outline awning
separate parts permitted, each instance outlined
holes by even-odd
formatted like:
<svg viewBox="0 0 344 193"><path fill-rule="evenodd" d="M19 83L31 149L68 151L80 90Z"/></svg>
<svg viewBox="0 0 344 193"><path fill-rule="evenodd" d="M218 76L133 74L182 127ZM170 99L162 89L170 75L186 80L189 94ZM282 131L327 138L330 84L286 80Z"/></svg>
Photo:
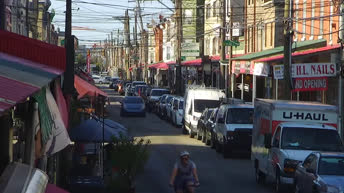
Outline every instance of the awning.
<svg viewBox="0 0 344 193"><path fill-rule="evenodd" d="M198 58L198 59L191 60L182 62L181 65L184 66L201 66L202 62L202 58Z"/></svg>
<svg viewBox="0 0 344 193"><path fill-rule="evenodd" d="M164 62L160 62L158 63L153 64L149 66L148 67L148 68L163 69L164 70L168 69L168 64Z"/></svg>
<svg viewBox="0 0 344 193"><path fill-rule="evenodd" d="M47 184L46 188L45 193L69 193L69 192L61 188L60 188L53 184Z"/></svg>
<svg viewBox="0 0 344 193"><path fill-rule="evenodd" d="M333 45L319 48L309 50L298 52L293 53L292 55L293 57L306 55L308 54L312 54L327 51L340 48L340 46L338 43L337 45ZM283 55L279 55L277 56L276 56L254 60L254 62L266 62L278 60L282 60L284 57Z"/></svg>
<svg viewBox="0 0 344 193"><path fill-rule="evenodd" d="M262 51L248 54L233 58L234 61L243 60L247 61L256 60L256 59L269 57L275 55L282 54L284 49L284 46L280 46L275 48ZM322 39L318 40L314 40L298 42L294 42L292 48L298 50L303 50L326 46L326 41L325 39Z"/></svg>
<svg viewBox="0 0 344 193"><path fill-rule="evenodd" d="M79 76L75 75L74 84L75 87L78 93L79 93L78 98L79 99L87 95L88 96L97 96L101 95L105 97L108 97L108 95L104 92L95 86L90 84L86 81L80 78Z"/></svg>
<svg viewBox="0 0 344 193"><path fill-rule="evenodd" d="M64 72L58 69L39 64L29 61L12 56L0 52L0 114L4 111L10 108L23 101L28 97L32 95L43 87L47 85L58 76Z"/></svg>
<svg viewBox="0 0 344 193"><path fill-rule="evenodd" d="M0 52L28 60L38 63L64 71L66 68L66 63L65 48L50 44L37 40L20 35L11 32L5 31L0 30Z"/></svg>
<svg viewBox="0 0 344 193"><path fill-rule="evenodd" d="M132 71L133 69L133 67L131 67L130 66L129 71Z"/></svg>

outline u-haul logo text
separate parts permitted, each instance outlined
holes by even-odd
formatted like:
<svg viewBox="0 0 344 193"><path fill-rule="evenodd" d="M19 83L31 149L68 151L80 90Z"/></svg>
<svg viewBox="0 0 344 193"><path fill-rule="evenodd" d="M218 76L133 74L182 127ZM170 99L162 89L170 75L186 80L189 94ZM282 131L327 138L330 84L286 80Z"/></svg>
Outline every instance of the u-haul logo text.
<svg viewBox="0 0 344 193"><path fill-rule="evenodd" d="M301 112L283 112L283 119L296 120L315 121L327 121L329 120L327 116L327 114L323 113L319 113Z"/></svg>

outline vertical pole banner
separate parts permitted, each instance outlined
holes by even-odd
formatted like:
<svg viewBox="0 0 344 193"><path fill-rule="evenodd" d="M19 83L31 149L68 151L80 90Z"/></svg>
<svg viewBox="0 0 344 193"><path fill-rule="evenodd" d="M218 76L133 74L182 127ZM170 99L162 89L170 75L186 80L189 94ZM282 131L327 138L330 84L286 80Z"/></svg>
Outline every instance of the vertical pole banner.
<svg viewBox="0 0 344 193"><path fill-rule="evenodd" d="M90 51L88 49L86 61L87 65L86 63L87 67L87 72L90 73L90 57L91 59L90 55Z"/></svg>

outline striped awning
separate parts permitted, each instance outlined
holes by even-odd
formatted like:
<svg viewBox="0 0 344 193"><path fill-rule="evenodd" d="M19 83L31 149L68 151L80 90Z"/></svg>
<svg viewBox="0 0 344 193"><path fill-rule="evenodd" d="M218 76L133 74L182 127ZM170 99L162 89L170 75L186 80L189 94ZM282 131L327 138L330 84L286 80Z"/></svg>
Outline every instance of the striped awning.
<svg viewBox="0 0 344 193"><path fill-rule="evenodd" d="M31 96L38 91L43 87L47 85L58 76L64 72L62 70L51 67L41 64L36 63L16 57L12 56L2 53L0 53L0 114L6 110L14 106L18 103L25 101L27 97Z"/></svg>

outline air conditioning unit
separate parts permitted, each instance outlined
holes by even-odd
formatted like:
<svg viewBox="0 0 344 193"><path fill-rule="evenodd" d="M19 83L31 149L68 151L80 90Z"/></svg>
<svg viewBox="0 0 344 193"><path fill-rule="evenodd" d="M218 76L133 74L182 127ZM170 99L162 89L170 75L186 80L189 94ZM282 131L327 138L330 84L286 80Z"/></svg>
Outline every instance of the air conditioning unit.
<svg viewBox="0 0 344 193"><path fill-rule="evenodd" d="M15 162L8 165L3 173L0 178L0 192L3 193L44 193L48 182L48 176L42 171L38 169L25 164Z"/></svg>

